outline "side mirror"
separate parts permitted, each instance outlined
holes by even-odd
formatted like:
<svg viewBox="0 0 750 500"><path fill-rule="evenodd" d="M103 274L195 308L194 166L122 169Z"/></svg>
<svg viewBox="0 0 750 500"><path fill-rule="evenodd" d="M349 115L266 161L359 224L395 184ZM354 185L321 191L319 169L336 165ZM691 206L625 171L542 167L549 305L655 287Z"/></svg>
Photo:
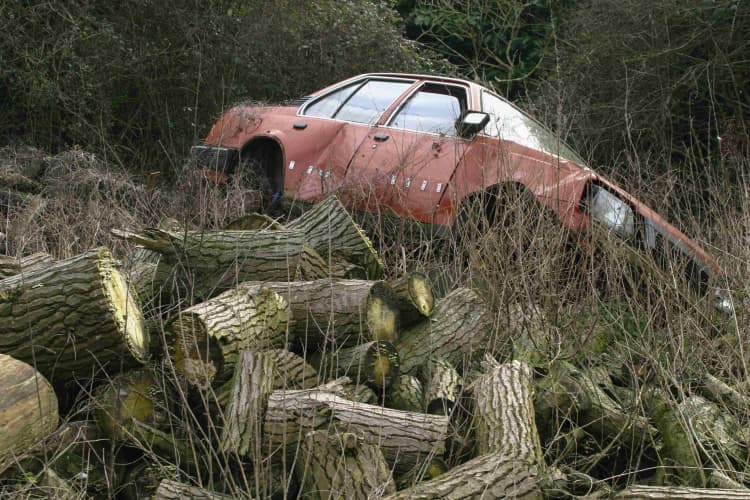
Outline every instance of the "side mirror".
<svg viewBox="0 0 750 500"><path fill-rule="evenodd" d="M466 110L457 121L456 128L461 138L471 138L483 129L489 123L490 117L487 113L479 111L474 111Z"/></svg>

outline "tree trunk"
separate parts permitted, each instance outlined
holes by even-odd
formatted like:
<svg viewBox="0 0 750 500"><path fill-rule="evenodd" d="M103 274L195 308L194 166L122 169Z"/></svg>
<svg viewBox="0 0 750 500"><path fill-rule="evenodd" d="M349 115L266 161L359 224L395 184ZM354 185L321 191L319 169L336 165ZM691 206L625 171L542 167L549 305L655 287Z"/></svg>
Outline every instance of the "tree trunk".
<svg viewBox="0 0 750 500"><path fill-rule="evenodd" d="M385 393L385 402L387 407L400 410L416 412L424 412L424 393L422 384L418 378L412 375L405 374L398 377Z"/></svg>
<svg viewBox="0 0 750 500"><path fill-rule="evenodd" d="M251 453L255 466L260 466L261 458L261 427L268 398L273 390L275 363L274 354L261 352L242 351L235 366L231 387L230 399L224 410L224 419L225 423L221 438L221 449L227 453L236 453L243 457Z"/></svg>
<svg viewBox="0 0 750 500"><path fill-rule="evenodd" d="M229 500L233 498L232 496L212 492L187 484L165 479L161 481L153 497L154 500L222 500L226 499Z"/></svg>
<svg viewBox="0 0 750 500"><path fill-rule="evenodd" d="M541 446L536 426L533 402L533 376L531 368L525 363L515 361L493 368L475 381L472 390L476 404L475 413L476 440L479 454L500 453L515 460L527 462L534 465L543 466Z"/></svg>
<svg viewBox="0 0 750 500"><path fill-rule="evenodd" d="M695 499L750 500L750 491L745 490L696 488L667 486L663 487L659 486L646 486L634 485L618 493L614 498L631 499Z"/></svg>
<svg viewBox="0 0 750 500"><path fill-rule="evenodd" d="M48 254L41 252L18 258L0 255L0 280L19 274L25 274L45 267L49 265L53 262L53 258Z"/></svg>
<svg viewBox="0 0 750 500"><path fill-rule="evenodd" d="M422 377L425 382L424 403L427 413L450 415L454 406L458 400L463 383L462 378L452 365L444 359L431 359L427 364L423 366Z"/></svg>
<svg viewBox="0 0 750 500"><path fill-rule="evenodd" d="M400 490L412 487L418 483L424 481L428 481L436 478L448 471L449 467L443 459L437 457L433 457L407 472L397 477L397 489Z"/></svg>
<svg viewBox="0 0 750 500"><path fill-rule="evenodd" d="M281 295L289 302L294 324L293 335L306 345L318 344L329 350L347 345L355 345L367 340L382 340L393 341L397 336L399 324L399 313L391 291L383 282L360 280L336 279L321 279L321 280L302 282L267 282L263 284ZM241 286L254 286L250 282Z"/></svg>
<svg viewBox="0 0 750 500"><path fill-rule="evenodd" d="M339 349L328 355L317 356L318 372L325 374L329 373L333 376L348 376L357 383L368 384L375 387L379 390L389 386L399 375L399 358L396 349L390 342L380 341L373 341L353 347Z"/></svg>
<svg viewBox="0 0 750 500"><path fill-rule="evenodd" d="M288 230L300 232L313 248L328 261L335 261L341 258L364 268L369 279L379 279L383 273L383 263L365 232L354 221L336 196L331 196L317 204L297 219L287 225Z"/></svg>
<svg viewBox="0 0 750 500"><path fill-rule="evenodd" d="M241 351L246 350L260 351L284 346L288 340L289 308L284 298L267 287L256 285L229 290L214 298L184 310L167 327L167 337L176 371L192 385L205 388L214 383L218 386L227 381L234 371L234 365Z"/></svg>
<svg viewBox="0 0 750 500"><path fill-rule="evenodd" d="M402 332L396 344L401 360L401 368L403 373L411 373L426 362L431 357L442 357L460 369L466 361L486 351L492 351L492 323L491 316L484 303L474 290L459 288L450 293L438 303L431 317L407 330Z"/></svg>
<svg viewBox="0 0 750 500"><path fill-rule="evenodd" d="M536 467L523 460L517 461L500 454L492 453L480 456L451 469L434 479L420 483L384 498L389 500L434 499L452 499L461 500L469 498L497 499L504 498L539 499L543 497L538 485L539 481L539 474Z"/></svg>
<svg viewBox="0 0 750 500"><path fill-rule="evenodd" d="M366 442L354 433L334 428L308 432L302 440L297 474L302 480L305 498L327 499L333 497L337 498L366 499L396 492L390 474L390 470L380 449L376 444Z"/></svg>
<svg viewBox="0 0 750 500"><path fill-rule="evenodd" d="M275 361L274 365L275 367L273 389L307 389L315 387L320 384L317 370L309 364L300 356L284 349L274 349L268 352L273 354Z"/></svg>
<svg viewBox="0 0 750 500"><path fill-rule="evenodd" d="M151 228L135 233L113 230L114 235L163 254L167 264L175 266L178 279L188 288L180 292L186 295L205 298L213 296L244 281L257 280L262 281L273 280L317 279L329 276L329 267L325 260L308 244L300 232L284 230L238 231L227 230L174 232Z"/></svg>
<svg viewBox="0 0 750 500"><path fill-rule="evenodd" d="M264 424L265 450L286 450L292 453L305 431L324 429L333 421L350 426L350 431L359 433L367 443L379 445L390 465L408 470L418 463L432 456L441 456L444 452L449 421L448 417L396 410L347 400L342 395L344 378L316 389L297 391L274 391L270 396Z"/></svg>
<svg viewBox="0 0 750 500"><path fill-rule="evenodd" d="M0 473L9 467L15 459L56 429L59 423L57 398L49 382L36 370L31 366L4 354L0 354Z"/></svg>
<svg viewBox="0 0 750 500"><path fill-rule="evenodd" d="M402 327L406 327L411 326L416 323L431 315L433 310L435 300L434 298L432 284L426 275L416 272L411 272L399 278L387 281L387 285L393 290L397 300L397 303L401 318Z"/></svg>
<svg viewBox="0 0 750 500"><path fill-rule="evenodd" d="M121 273L117 270L108 250L101 248L73 258L57 262L32 272L0 281L0 351L32 364L53 383L67 381L76 376L89 376L103 368L114 371L144 362L148 354L149 340L144 328L142 315L137 299Z"/></svg>

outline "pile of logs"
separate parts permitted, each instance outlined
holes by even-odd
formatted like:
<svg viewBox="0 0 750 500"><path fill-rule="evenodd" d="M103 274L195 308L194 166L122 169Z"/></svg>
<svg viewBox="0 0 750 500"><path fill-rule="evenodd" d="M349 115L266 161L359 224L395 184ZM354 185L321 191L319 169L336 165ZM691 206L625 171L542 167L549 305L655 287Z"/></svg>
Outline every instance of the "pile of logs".
<svg viewBox="0 0 750 500"><path fill-rule="evenodd" d="M436 298L428 278L417 272L385 280L383 264L367 237L333 196L284 226L263 216L248 217L228 230L198 232L172 227L115 231L115 235L139 246L128 263L118 263L104 247L57 263L43 255L0 259L0 492L25 496L155 498L309 497L314 498L467 498L605 496L664 498L750 498L743 482L750 438L745 430L750 401L742 392L707 374L700 393L679 400L648 380L640 366L631 366L627 377L558 353L554 329L537 307L511 307L499 322L474 289L460 288ZM718 411L718 402L738 408L737 415Z"/></svg>

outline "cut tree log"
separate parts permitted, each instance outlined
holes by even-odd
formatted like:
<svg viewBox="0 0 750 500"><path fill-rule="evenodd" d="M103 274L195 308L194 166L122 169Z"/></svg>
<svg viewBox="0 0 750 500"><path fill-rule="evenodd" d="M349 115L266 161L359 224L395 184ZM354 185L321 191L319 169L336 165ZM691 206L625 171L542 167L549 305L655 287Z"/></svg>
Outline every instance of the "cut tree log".
<svg viewBox="0 0 750 500"><path fill-rule="evenodd" d="M299 461L297 467L297 474L300 478L307 498L327 499L332 497L358 499L376 498L395 492L395 487L391 478L390 470L380 449L377 444L371 443L353 433L333 426L331 429L308 432L302 440Z"/></svg>
<svg viewBox="0 0 750 500"><path fill-rule="evenodd" d="M398 490L406 489L422 481L427 481L434 479L443 474L450 468L443 459L436 457L432 457L431 459L403 474L398 477L396 482Z"/></svg>
<svg viewBox="0 0 750 500"><path fill-rule="evenodd" d="M399 326L399 312L392 292L383 282L347 279L320 279L322 280L295 282L267 282L263 284L281 295L289 302L294 324L293 335L305 345L316 343L329 350L347 345L356 345L364 341L375 340L393 341L397 337ZM239 288L256 286L252 283L242 283Z"/></svg>
<svg viewBox="0 0 750 500"><path fill-rule="evenodd" d="M614 498L631 499L695 499L750 500L750 491L745 490L697 488L670 486L648 486L634 485L618 493Z"/></svg>
<svg viewBox="0 0 750 500"><path fill-rule="evenodd" d="M188 499L193 500L229 500L235 497L213 492L191 485L171 480L166 479L162 480L153 496L153 500L184 500Z"/></svg>
<svg viewBox="0 0 750 500"><path fill-rule="evenodd" d="M57 398L49 382L33 367L8 355L0 354L0 473L8 468L16 458L30 449L58 427L59 421Z"/></svg>
<svg viewBox="0 0 750 500"><path fill-rule="evenodd" d="M176 371L192 385L205 388L214 383L218 386L227 381L234 371L234 365L240 352L246 350L258 351L284 347L288 341L289 307L284 298L265 286L255 285L229 290L214 298L184 310L166 327L167 342L171 347L170 355Z"/></svg>
<svg viewBox="0 0 750 500"><path fill-rule="evenodd" d="M143 317L134 292L118 269L106 247L58 262L34 271L0 281L0 351L32 364L54 384L59 381L68 382L75 377L90 376L102 369L114 371L143 363L148 355L149 339L144 329Z"/></svg>
<svg viewBox="0 0 750 500"><path fill-rule="evenodd" d="M0 280L19 274L25 274L44 267L52 263L54 260L48 253L40 252L19 258L0 255Z"/></svg>
<svg viewBox="0 0 750 500"><path fill-rule="evenodd" d="M168 417L168 399L158 382L153 370L146 368L117 375L95 390L93 416L100 432L108 438L117 441L133 440L133 434L135 429L133 421L137 421L156 428L160 428L166 424Z"/></svg>
<svg viewBox="0 0 750 500"><path fill-rule="evenodd" d="M336 196L331 196L317 204L298 218L287 225L288 230L301 233L310 245L329 262L342 259L364 268L367 274L367 278L373 280L379 279L383 274L384 265L368 236L352 218Z"/></svg>
<svg viewBox="0 0 750 500"><path fill-rule="evenodd" d="M227 453L235 453L241 456L251 453L253 458L257 460L256 467L260 467L261 449L261 427L268 398L273 389L275 366L275 358L273 354L261 352L242 351L235 366L234 373L231 383L231 392L229 401L224 410L224 419L225 423L220 440L220 448Z"/></svg>
<svg viewBox="0 0 750 500"><path fill-rule="evenodd" d="M421 381L415 376L406 374L402 374L393 382L385 393L385 402L386 406L395 409L416 412L422 412L424 409L424 393Z"/></svg>
<svg viewBox="0 0 750 500"><path fill-rule="evenodd" d="M458 288L439 301L431 317L407 330L402 332L396 345L401 361L401 370L405 373L412 373L432 357L443 357L461 371L465 362L485 352L493 350L492 327L491 316L483 301L474 290L463 288Z"/></svg>
<svg viewBox="0 0 750 500"><path fill-rule="evenodd" d="M270 396L263 426L265 443L264 450L293 452L302 436L307 431L324 429L333 421L348 426L368 443L379 445L390 465L406 471L432 456L442 456L445 450L445 442L449 421L448 417L396 410L348 400L343 397L343 388L350 380L345 377L315 389L295 391L274 391Z"/></svg>
<svg viewBox="0 0 750 500"><path fill-rule="evenodd" d="M531 464L543 467L542 450L536 426L533 402L534 398L533 374L528 364L516 361L493 368L474 382L471 390L475 400L475 424L477 436L476 440L479 454L500 453L516 460L524 460Z"/></svg>
<svg viewBox="0 0 750 500"><path fill-rule="evenodd" d="M461 376L451 364L442 358L430 359L423 367L421 371L422 378L425 382L424 387L424 403L427 413L450 415L460 396L463 380Z"/></svg>
<svg viewBox="0 0 750 500"><path fill-rule="evenodd" d="M284 349L274 349L269 351L274 356L275 366L273 389L306 389L315 387L320 384L317 370L305 361L301 356Z"/></svg>
<svg viewBox="0 0 750 500"><path fill-rule="evenodd" d="M461 500L469 498L484 499L517 498L524 499L543 499L539 484L540 478L537 468L525 461L515 461L503 455L493 453L480 456L451 469L434 479L420 483L383 498L388 500L439 499L450 499Z"/></svg>
<svg viewBox="0 0 750 500"><path fill-rule="evenodd" d="M277 280L316 279L329 276L329 267L326 261L308 244L300 232L283 230L237 231L230 230L173 232L159 229L148 228L138 232L112 230L113 235L160 253L166 258L165 262L174 267L178 282L187 288L179 292L186 296L208 298L216 295L245 281L256 280Z"/></svg>
<svg viewBox="0 0 750 500"><path fill-rule="evenodd" d="M426 275L416 272L412 272L400 277L386 282L388 286L392 289L395 295L400 313L402 327L406 328L431 315L434 307L435 299L433 293L432 283Z"/></svg>
<svg viewBox="0 0 750 500"><path fill-rule="evenodd" d="M227 230L281 230L285 228L281 223L265 214L257 213L252 213L245 215L231 221L223 228Z"/></svg>
<svg viewBox="0 0 750 500"><path fill-rule="evenodd" d="M330 374L329 379L338 376L347 376L357 383L370 385L376 388L380 392L384 388L389 387L394 380L399 376L399 356L392 343L384 341L372 341L352 347L339 349L327 355L316 355L313 360L321 374Z"/></svg>

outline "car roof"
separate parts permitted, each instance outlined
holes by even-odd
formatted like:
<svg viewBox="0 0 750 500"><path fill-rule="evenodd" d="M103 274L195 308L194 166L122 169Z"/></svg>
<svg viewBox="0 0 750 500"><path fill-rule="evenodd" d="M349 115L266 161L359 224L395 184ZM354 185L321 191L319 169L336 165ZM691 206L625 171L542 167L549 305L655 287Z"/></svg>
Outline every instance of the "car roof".
<svg viewBox="0 0 750 500"><path fill-rule="evenodd" d="M478 89L485 89L487 88L469 80L444 76L413 73L389 73L384 72L380 73L369 73L359 74L332 84L314 92L310 95L316 96L334 88L365 78L390 78L439 81L440 82L464 85Z"/></svg>

